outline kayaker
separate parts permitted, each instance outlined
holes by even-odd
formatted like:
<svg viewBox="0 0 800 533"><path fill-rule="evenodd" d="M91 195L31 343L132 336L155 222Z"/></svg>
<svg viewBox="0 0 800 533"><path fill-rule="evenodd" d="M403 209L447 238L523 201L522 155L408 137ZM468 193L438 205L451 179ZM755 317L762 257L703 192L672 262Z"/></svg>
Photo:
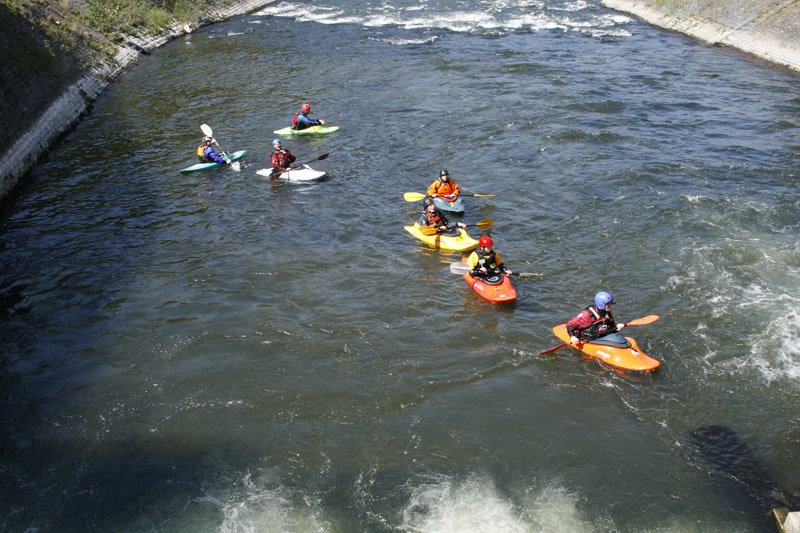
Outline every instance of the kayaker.
<svg viewBox="0 0 800 533"><path fill-rule="evenodd" d="M565 324L572 344L576 344L580 342L589 342L598 338L614 334L625 327L624 323L616 323L611 311L611 305L615 303L611 294L605 291L599 291L594 298L594 304L585 308L576 316Z"/></svg>
<svg viewBox="0 0 800 533"><path fill-rule="evenodd" d="M272 142L274 149L270 154L270 159L273 170L271 174L272 176L276 176L289 168L290 166L297 158L287 149L283 149L281 141L275 138Z"/></svg>
<svg viewBox="0 0 800 533"><path fill-rule="evenodd" d="M198 157L202 163L217 162L217 163L230 164L230 161L217 154L212 145L215 141L212 137L206 136L202 140L196 151Z"/></svg>
<svg viewBox="0 0 800 533"><path fill-rule="evenodd" d="M433 197L441 197L448 201L455 201L461 193L458 184L453 179L449 177L449 173L446 169L442 169L439 174L439 177L428 187L427 192L428 196Z"/></svg>
<svg viewBox="0 0 800 533"><path fill-rule="evenodd" d="M293 128L299 130L318 125L324 125L325 121L321 119L313 119L308 116L311 111L311 106L307 103L303 103L301 106L301 110L294 115L292 119Z"/></svg>
<svg viewBox="0 0 800 533"><path fill-rule="evenodd" d="M474 277L481 277L486 278L498 275L502 273L509 275L513 272L506 268L500 254L493 249L493 239L489 236L485 235L480 237L477 249L473 251L467 259L467 263L471 269L470 274Z"/></svg>
<svg viewBox="0 0 800 533"><path fill-rule="evenodd" d="M458 227L465 228L466 224L459 222L450 223L444 214L437 209L432 198L427 196L423 201L424 209L418 221L419 226L430 226L435 227L438 231L443 232Z"/></svg>

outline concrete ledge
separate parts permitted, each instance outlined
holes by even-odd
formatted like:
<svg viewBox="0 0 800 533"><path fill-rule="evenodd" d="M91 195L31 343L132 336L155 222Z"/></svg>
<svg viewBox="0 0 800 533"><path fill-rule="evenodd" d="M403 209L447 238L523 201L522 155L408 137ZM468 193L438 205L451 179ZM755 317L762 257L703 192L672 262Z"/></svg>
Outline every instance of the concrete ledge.
<svg viewBox="0 0 800 533"><path fill-rule="evenodd" d="M800 4L795 0L739 0L724 2L713 0L602 0L603 5L612 9L632 14L656 26L686 34L709 44L729 46L790 69L800 72Z"/></svg>
<svg viewBox="0 0 800 533"><path fill-rule="evenodd" d="M227 8L212 13L195 26L174 26L161 35L145 39L129 36L123 44L118 47L113 63L94 65L90 73L68 88L56 101L43 111L33 126L14 143L0 159L0 201L18 184L20 179L30 170L60 136L79 121L91 104L116 76L142 56L197 27L225 20L233 16L249 13L275 1L273 0L240 0Z"/></svg>

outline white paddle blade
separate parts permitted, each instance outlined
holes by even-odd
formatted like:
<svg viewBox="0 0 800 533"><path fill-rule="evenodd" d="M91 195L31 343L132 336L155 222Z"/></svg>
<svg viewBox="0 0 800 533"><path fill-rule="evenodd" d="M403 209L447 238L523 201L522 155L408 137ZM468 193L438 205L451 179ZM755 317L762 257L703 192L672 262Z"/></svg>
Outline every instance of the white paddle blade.
<svg viewBox="0 0 800 533"><path fill-rule="evenodd" d="M450 263L450 269L451 273L458 274L462 275L471 271L471 267L464 263L456 262Z"/></svg>
<svg viewBox="0 0 800 533"><path fill-rule="evenodd" d="M232 170L236 172L240 172L241 171L241 167L239 162L237 161L233 162L232 161L231 166Z"/></svg>
<svg viewBox="0 0 800 533"><path fill-rule="evenodd" d="M200 127L204 135L209 137L213 137L213 132L211 128L206 124L202 124Z"/></svg>

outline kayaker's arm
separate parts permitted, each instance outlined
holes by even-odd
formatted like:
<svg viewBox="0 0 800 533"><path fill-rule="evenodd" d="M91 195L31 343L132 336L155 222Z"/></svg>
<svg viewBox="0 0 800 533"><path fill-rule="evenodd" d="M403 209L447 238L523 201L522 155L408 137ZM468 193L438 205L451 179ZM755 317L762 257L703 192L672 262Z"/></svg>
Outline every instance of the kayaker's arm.
<svg viewBox="0 0 800 533"><path fill-rule="evenodd" d="M204 151L204 155L210 160L219 163L227 163L226 159L217 154L213 147L208 146Z"/></svg>

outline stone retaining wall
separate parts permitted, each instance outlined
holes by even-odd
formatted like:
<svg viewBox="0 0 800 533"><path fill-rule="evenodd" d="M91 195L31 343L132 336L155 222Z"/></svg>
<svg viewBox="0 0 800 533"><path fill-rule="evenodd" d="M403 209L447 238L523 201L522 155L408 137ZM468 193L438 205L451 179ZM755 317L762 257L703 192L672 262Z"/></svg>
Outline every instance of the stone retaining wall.
<svg viewBox="0 0 800 533"><path fill-rule="evenodd" d="M733 47L758 57L796 71L800 71L800 1L794 0L602 0L602 4L613 9L630 13L656 26L683 33L713 45L723 45Z"/></svg>
<svg viewBox="0 0 800 533"><path fill-rule="evenodd" d="M28 172L62 134L78 122L91 104L120 72L146 54L175 38L193 30L190 26L176 26L159 36L147 39L129 37L119 48L112 64L99 64L94 66L93 71L68 88L59 99L42 112L39 118L30 129L15 142L0 159L0 201L18 184L21 178ZM275 0L240 0L233 2L231 6L213 13L198 25L204 25L254 11Z"/></svg>

